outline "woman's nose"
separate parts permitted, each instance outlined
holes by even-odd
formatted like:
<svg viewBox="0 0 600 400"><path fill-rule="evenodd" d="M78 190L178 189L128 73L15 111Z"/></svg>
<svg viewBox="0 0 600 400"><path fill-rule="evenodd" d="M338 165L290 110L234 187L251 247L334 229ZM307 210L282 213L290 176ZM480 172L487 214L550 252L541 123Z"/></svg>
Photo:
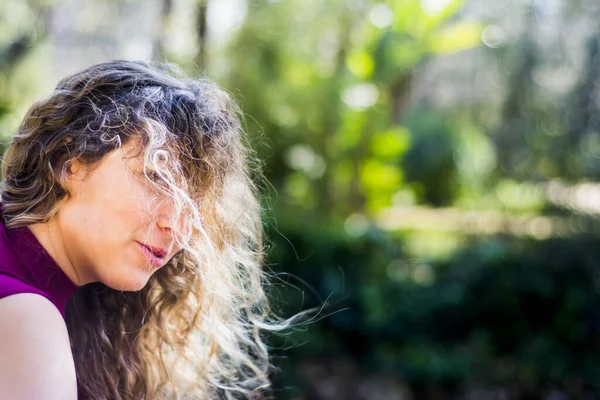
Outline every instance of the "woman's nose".
<svg viewBox="0 0 600 400"><path fill-rule="evenodd" d="M158 227L162 230L168 231L172 236L181 235L183 228L183 216L177 214L174 206L170 204L162 204L158 209L157 222Z"/></svg>
<svg viewBox="0 0 600 400"><path fill-rule="evenodd" d="M158 226L162 229L167 230L173 231L174 229L174 224L171 216L163 214L159 214L157 221Z"/></svg>

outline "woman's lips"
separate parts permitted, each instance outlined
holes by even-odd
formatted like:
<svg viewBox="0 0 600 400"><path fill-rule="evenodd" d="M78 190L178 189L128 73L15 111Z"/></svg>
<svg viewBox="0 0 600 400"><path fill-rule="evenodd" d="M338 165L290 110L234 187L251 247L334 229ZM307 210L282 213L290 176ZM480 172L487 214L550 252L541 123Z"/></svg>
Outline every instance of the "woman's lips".
<svg viewBox="0 0 600 400"><path fill-rule="evenodd" d="M162 249L149 246L139 242L136 242L143 254L146 259L152 267L160 267L164 264L167 252Z"/></svg>

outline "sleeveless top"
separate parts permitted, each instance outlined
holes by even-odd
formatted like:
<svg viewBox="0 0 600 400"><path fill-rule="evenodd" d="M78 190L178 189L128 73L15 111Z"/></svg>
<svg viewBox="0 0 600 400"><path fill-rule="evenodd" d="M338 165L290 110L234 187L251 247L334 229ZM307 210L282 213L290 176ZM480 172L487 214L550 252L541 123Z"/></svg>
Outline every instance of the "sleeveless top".
<svg viewBox="0 0 600 400"><path fill-rule="evenodd" d="M5 222L0 207L0 299L17 293L34 293L44 297L54 304L64 318L67 300L74 294L78 286L65 274L39 242L28 227L22 227L9 229L5 228Z"/></svg>

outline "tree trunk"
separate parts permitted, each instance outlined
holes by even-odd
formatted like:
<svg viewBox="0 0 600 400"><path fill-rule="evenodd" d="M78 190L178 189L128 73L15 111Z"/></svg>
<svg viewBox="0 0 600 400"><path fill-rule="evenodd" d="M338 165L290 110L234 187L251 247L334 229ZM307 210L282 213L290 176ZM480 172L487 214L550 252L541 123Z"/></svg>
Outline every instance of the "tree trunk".
<svg viewBox="0 0 600 400"><path fill-rule="evenodd" d="M167 57L164 41L166 36L169 29L172 11L173 4L173 0L163 0L161 13L160 20L160 26L157 33L157 36L154 42L153 49L153 59L160 61L165 61Z"/></svg>
<svg viewBox="0 0 600 400"><path fill-rule="evenodd" d="M206 49L207 35L207 12L208 0L199 0L198 5L196 17L196 32L198 40L198 50L197 54L195 58L195 63L196 67L200 73L204 73L206 69L207 65Z"/></svg>

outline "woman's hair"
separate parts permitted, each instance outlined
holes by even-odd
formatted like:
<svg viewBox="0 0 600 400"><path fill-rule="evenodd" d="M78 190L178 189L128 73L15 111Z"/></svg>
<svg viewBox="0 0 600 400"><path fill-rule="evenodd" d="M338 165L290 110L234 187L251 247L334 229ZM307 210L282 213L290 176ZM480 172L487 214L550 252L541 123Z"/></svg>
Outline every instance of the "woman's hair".
<svg viewBox="0 0 600 400"><path fill-rule="evenodd" d="M270 366L261 330L278 330L287 324L271 316L264 290L262 226L257 186L252 178L255 172L254 158L241 129L238 108L225 92L206 79L189 80L171 65L123 61L114 61L96 65L62 80L51 95L30 108L6 152L2 166L4 179L1 196L6 225L10 228L48 221L71 194L65 184L70 164L76 160L91 167L108 153L133 140L139 140L140 153L158 191L172 201L177 214L187 222L180 245L185 246L167 265L156 272L139 292L121 292L96 282L80 287L67 305L66 318L76 368L80 399L227 398L259 398L269 386L268 374Z"/></svg>

